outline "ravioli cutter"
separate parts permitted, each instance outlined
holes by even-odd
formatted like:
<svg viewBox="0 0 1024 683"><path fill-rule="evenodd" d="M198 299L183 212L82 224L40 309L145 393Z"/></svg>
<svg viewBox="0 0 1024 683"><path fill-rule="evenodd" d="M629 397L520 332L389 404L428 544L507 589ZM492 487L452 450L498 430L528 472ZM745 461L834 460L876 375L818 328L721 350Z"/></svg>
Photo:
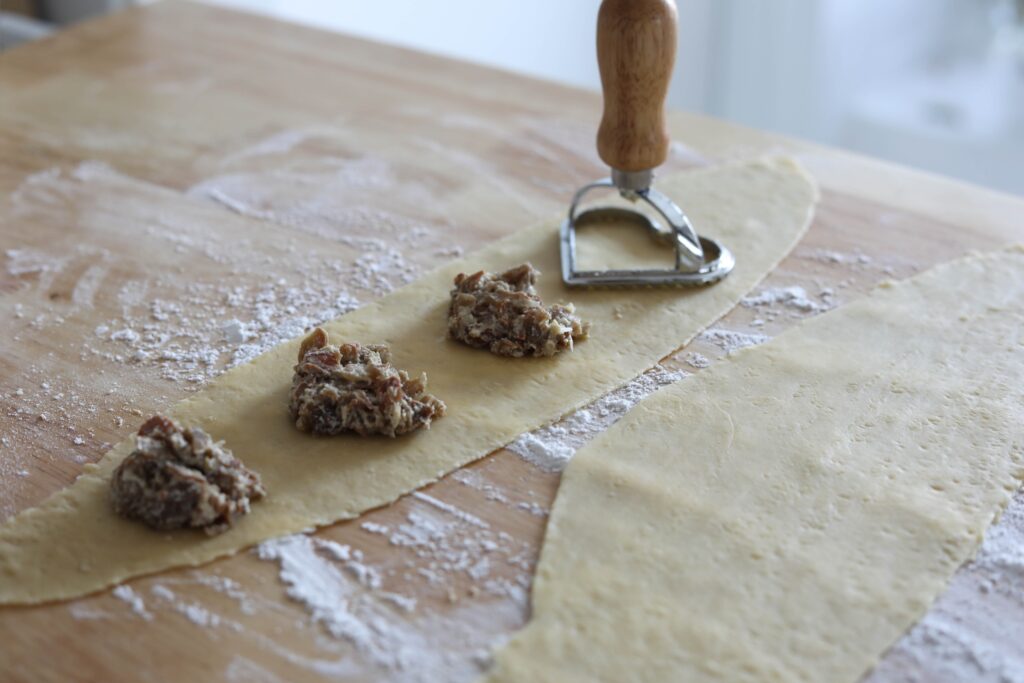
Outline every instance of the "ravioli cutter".
<svg viewBox="0 0 1024 683"><path fill-rule="evenodd" d="M723 279L735 266L735 258L725 246L707 236L699 236L678 204L653 188L654 170L666 160L670 143L665 117L665 100L675 59L677 14L674 0L603 0L599 11L597 29L597 52L605 106L597 137L597 150L602 160L610 166L610 177L582 186L573 197L567 217L561 227L562 279L569 286L707 285ZM645 228L653 239L675 249L675 267L663 269L577 270L576 231L598 223ZM591 191L617 189L620 196L631 203L629 208L602 206L581 210L582 201ZM653 216L640 211L636 204L647 206Z"/></svg>

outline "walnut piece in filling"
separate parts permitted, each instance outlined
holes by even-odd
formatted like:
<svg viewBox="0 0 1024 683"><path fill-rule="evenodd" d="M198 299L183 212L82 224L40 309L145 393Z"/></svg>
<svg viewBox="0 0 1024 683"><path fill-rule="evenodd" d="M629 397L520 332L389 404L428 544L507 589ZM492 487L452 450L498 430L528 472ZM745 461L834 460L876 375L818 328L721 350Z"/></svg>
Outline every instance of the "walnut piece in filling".
<svg viewBox="0 0 1024 683"><path fill-rule="evenodd" d="M136 438L136 447L115 469L111 483L111 498L115 512L123 517L139 520L156 529L202 528L209 536L228 530L234 518L249 513L251 503L266 496L258 474L248 469L220 442L216 442L199 427L184 428L172 419L157 415L142 425Z"/></svg>
<svg viewBox="0 0 1024 683"><path fill-rule="evenodd" d="M448 317L448 329L451 337L473 347L486 348L495 354L514 357L533 356L552 356L561 351L572 350L574 341L586 339L591 325L577 318L572 304L545 306L535 292L534 285L539 272L528 262L497 275L481 271L471 275L459 274L454 280Z"/></svg>
<svg viewBox="0 0 1024 683"><path fill-rule="evenodd" d="M447 408L442 401L425 392L427 381L425 373L417 379L410 379L407 373L392 367L389 347L385 345L361 345L354 342L337 346L329 344L326 332L318 327L303 341L293 379L289 406L290 414L298 430L323 435L335 435L345 432L352 432L363 436L377 434L393 437L422 428L429 428L431 421L444 415Z"/></svg>

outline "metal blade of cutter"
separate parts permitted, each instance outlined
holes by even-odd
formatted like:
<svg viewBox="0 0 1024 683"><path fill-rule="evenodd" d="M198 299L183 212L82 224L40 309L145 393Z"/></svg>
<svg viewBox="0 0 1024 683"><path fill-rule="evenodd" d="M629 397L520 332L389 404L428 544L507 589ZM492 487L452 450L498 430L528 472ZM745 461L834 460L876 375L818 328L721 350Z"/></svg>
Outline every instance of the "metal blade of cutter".
<svg viewBox="0 0 1024 683"><path fill-rule="evenodd" d="M560 237L562 277L564 283L571 287L690 286L709 285L725 277L734 267L735 259L729 250L712 239L697 235L687 217L675 203L649 186L634 189L624 186L623 179L613 177L584 186L575 194L567 217L561 227ZM652 238L675 248L675 267L670 269L577 270L576 231L595 224L611 224L644 228ZM618 188L622 196L633 202L640 201L649 205L664 222L664 226L644 213L626 208L612 207L599 207L580 211L579 206L585 195L594 189Z"/></svg>

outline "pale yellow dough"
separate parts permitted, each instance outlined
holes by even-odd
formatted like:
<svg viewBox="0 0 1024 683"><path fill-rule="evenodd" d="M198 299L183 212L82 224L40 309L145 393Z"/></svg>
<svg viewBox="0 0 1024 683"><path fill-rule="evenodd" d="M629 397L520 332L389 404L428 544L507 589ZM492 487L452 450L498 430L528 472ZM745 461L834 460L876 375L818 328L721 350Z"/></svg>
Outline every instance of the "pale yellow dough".
<svg viewBox="0 0 1024 683"><path fill-rule="evenodd" d="M1024 247L943 265L904 283L880 288L865 299L801 324L767 344L743 352L638 404L623 420L578 453L566 471L550 520L532 595L533 620L500 651L488 682L701 681L855 682L927 608L960 564L972 557L987 526L997 517L1024 476Z"/></svg>
<svg viewBox="0 0 1024 683"><path fill-rule="evenodd" d="M261 475L269 496L227 533L210 538L193 531L165 534L113 516L107 494L110 472L133 446L123 441L67 489L0 526L0 603L29 603L80 596L134 576L177 566L200 564L272 537L347 519L386 503L502 446L520 434L554 420L632 378L681 345L729 309L784 257L807 229L817 195L813 182L794 163L782 160L728 166L666 178L660 187L686 207L696 227L730 245L739 263L730 277L710 288L690 290L568 291L559 282L557 221L532 227L430 274L416 282L325 326L333 339L390 344L397 367L429 374L429 391L447 402L449 414L426 431L396 439L347 437L315 438L294 429L286 415L287 395L299 341L289 342L230 372L170 411L185 423L198 423ZM593 323L591 338L569 353L546 359L505 359L446 339L446 311L451 280L459 271L500 270L529 260L543 272L538 290L546 302L574 300L580 315Z"/></svg>

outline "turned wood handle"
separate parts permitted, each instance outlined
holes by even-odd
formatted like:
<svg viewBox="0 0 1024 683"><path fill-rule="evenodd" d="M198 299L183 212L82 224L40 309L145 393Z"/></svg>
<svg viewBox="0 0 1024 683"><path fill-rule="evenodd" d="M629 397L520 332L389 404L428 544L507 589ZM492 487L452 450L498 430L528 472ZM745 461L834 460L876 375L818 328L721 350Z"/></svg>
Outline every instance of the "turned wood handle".
<svg viewBox="0 0 1024 683"><path fill-rule="evenodd" d="M668 154L669 138L665 115L665 102L675 58L677 12L674 0L603 0L599 10L597 32L597 51L604 98L604 110L597 137L598 154L613 169L630 172L653 169L664 162Z"/></svg>

